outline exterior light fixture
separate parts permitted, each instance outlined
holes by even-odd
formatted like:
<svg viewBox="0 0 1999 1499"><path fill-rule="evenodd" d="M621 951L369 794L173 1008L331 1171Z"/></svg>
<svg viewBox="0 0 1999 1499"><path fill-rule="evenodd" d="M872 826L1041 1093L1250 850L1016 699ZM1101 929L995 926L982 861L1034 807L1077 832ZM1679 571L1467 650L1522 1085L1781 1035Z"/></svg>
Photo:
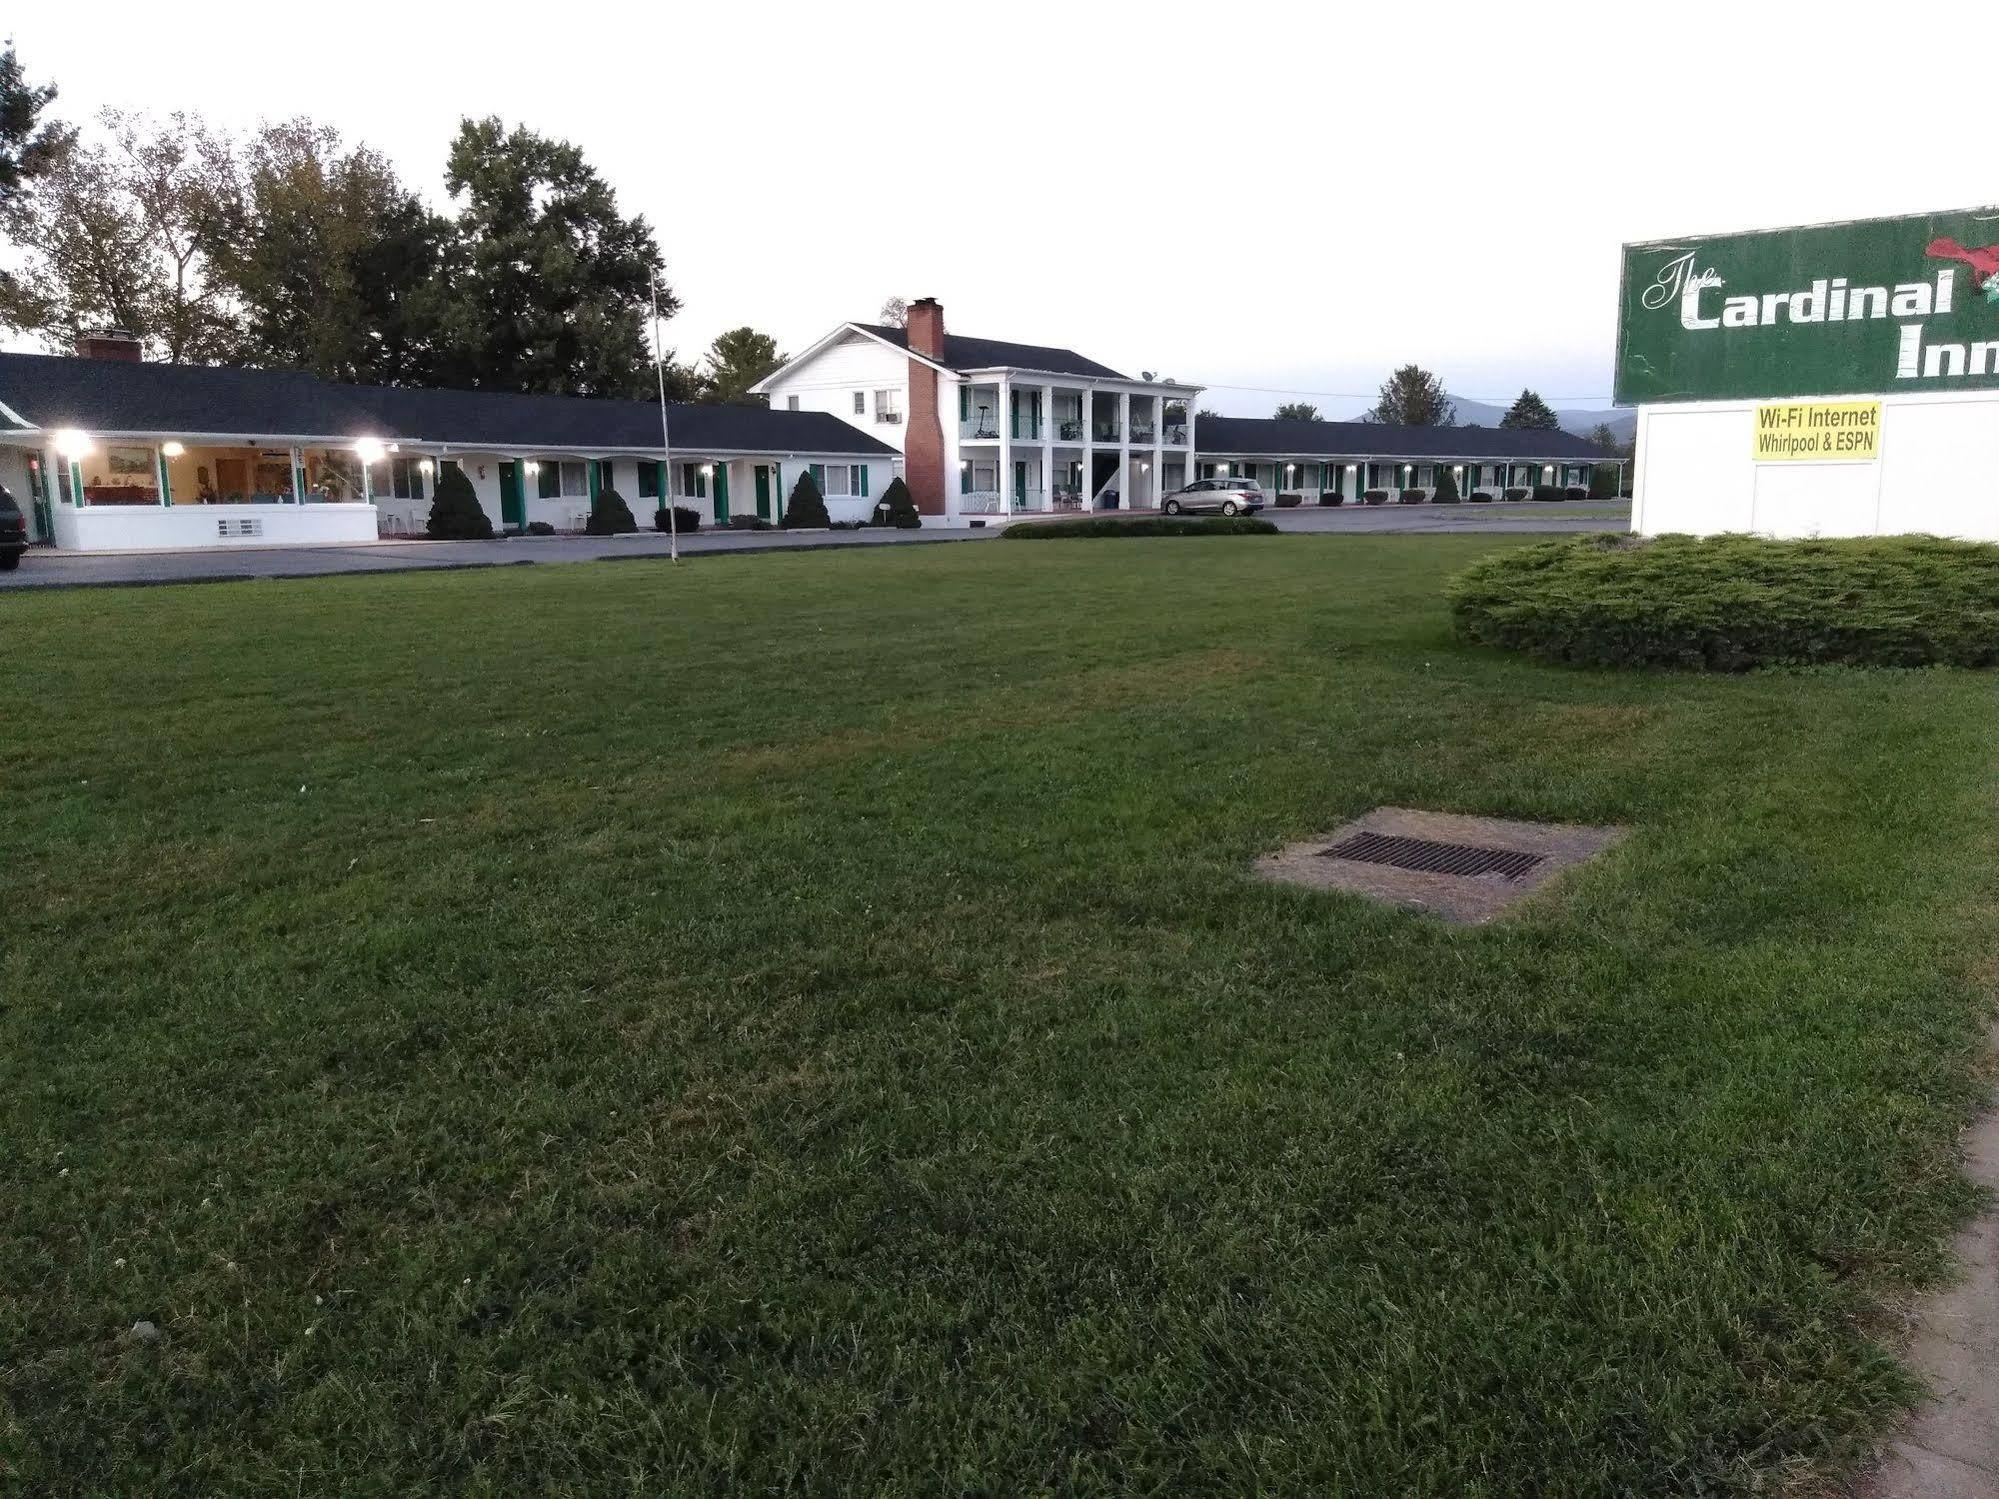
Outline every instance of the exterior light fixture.
<svg viewBox="0 0 1999 1499"><path fill-rule="evenodd" d="M53 444L59 454L68 459L79 459L91 452L92 444L88 435L77 429L70 428L57 431L53 436Z"/></svg>
<svg viewBox="0 0 1999 1499"><path fill-rule="evenodd" d="M377 439L372 437L363 437L354 442L354 451L363 464L371 465L378 462L383 458L385 451L384 445Z"/></svg>
<svg viewBox="0 0 1999 1499"><path fill-rule="evenodd" d="M170 440L161 445L161 454L168 459L175 459L183 456L185 449L182 443Z"/></svg>
<svg viewBox="0 0 1999 1499"><path fill-rule="evenodd" d="M700 472L705 476L712 475L715 466L711 463L704 463L701 467Z"/></svg>
<svg viewBox="0 0 1999 1499"><path fill-rule="evenodd" d="M426 476L433 472L435 466L432 460L428 458L425 458L420 461L419 468Z"/></svg>

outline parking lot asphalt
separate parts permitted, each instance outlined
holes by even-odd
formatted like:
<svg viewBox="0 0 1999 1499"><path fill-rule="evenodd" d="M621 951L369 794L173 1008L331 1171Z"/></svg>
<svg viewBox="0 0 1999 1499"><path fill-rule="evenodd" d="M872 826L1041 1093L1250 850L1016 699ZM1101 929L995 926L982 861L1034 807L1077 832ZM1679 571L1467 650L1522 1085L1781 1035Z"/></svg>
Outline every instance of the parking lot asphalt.
<svg viewBox="0 0 1999 1499"><path fill-rule="evenodd" d="M368 544L162 552L80 553L31 548L16 571L0 574L0 593L44 588L151 585L667 557L670 538L652 531L618 537L515 537L493 542L389 540ZM1289 533L1331 534L1486 532L1516 534L1627 530L1628 505L1517 502L1488 505L1297 508L1264 512L1281 529ZM766 552L982 541L999 535L1000 526L975 529L928 527L918 530L703 532L680 539L680 553L688 558Z"/></svg>

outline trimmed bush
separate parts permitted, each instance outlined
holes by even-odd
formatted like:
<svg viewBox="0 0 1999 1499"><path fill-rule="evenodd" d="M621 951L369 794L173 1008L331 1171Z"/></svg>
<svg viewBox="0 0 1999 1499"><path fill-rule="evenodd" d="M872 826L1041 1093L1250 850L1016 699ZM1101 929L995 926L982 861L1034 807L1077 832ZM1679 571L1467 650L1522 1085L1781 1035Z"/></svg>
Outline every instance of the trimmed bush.
<svg viewBox="0 0 1999 1499"><path fill-rule="evenodd" d="M1345 497L1340 491L1321 491L1318 497L1318 504L1322 506L1331 506L1335 507L1343 505Z"/></svg>
<svg viewBox="0 0 1999 1499"><path fill-rule="evenodd" d="M1272 522L1256 517L1141 516L1125 518L1104 515L1011 524L1003 533L1002 539L1011 540L1099 537L1222 536L1280 534Z"/></svg>
<svg viewBox="0 0 1999 1499"><path fill-rule="evenodd" d="M1436 469L1436 483L1432 498L1434 503L1445 504L1455 504L1460 502L1461 498L1455 475L1448 465L1438 465Z"/></svg>
<svg viewBox="0 0 1999 1499"><path fill-rule="evenodd" d="M1531 498L1538 502L1560 502L1563 497L1562 491L1552 484L1536 484L1532 490Z"/></svg>
<svg viewBox="0 0 1999 1499"><path fill-rule="evenodd" d="M892 479L873 512L875 525L901 529L921 529L921 516L903 478L898 476Z"/></svg>
<svg viewBox="0 0 1999 1499"><path fill-rule="evenodd" d="M1404 505L1414 505L1424 503L1426 498L1424 491L1417 489L1402 489L1397 496L1397 503Z"/></svg>
<svg viewBox="0 0 1999 1499"><path fill-rule="evenodd" d="M1570 486L1563 489L1562 496L1566 501L1581 501L1589 498L1589 492L1586 487Z"/></svg>
<svg viewBox="0 0 1999 1499"><path fill-rule="evenodd" d="M775 523L753 514L732 514L726 522L727 530L765 531L776 529Z"/></svg>
<svg viewBox="0 0 1999 1499"><path fill-rule="evenodd" d="M585 525L585 534L597 536L636 533L639 528L628 504L614 487L604 486L599 492L592 506Z"/></svg>
<svg viewBox="0 0 1999 1499"><path fill-rule="evenodd" d="M1507 501L1521 501L1528 498L1528 491L1523 488L1506 488L1503 492L1503 499Z"/></svg>
<svg viewBox="0 0 1999 1499"><path fill-rule="evenodd" d="M551 522L538 520L528 522L524 529L527 534L538 536L550 536L555 534L555 528Z"/></svg>
<svg viewBox="0 0 1999 1499"><path fill-rule="evenodd" d="M1384 489L1368 489L1362 496L1365 504L1371 506L1385 505L1389 499L1389 492Z"/></svg>
<svg viewBox="0 0 1999 1499"><path fill-rule="evenodd" d="M479 502L469 479L457 464L441 464L437 474L433 499L426 526L426 535L433 539L461 539L484 540L493 539L495 533L490 519Z"/></svg>
<svg viewBox="0 0 1999 1499"><path fill-rule="evenodd" d="M810 469L806 468L801 471L787 504L782 524L787 529L823 529L830 527L830 518L818 485Z"/></svg>
<svg viewBox="0 0 1999 1499"><path fill-rule="evenodd" d="M1599 463L1593 468L1588 491L1589 498L1601 500L1617 498L1618 470L1615 464Z"/></svg>
<svg viewBox="0 0 1999 1499"><path fill-rule="evenodd" d="M1481 490L1476 490L1469 497L1469 503L1493 503L1493 497L1491 493Z"/></svg>
<svg viewBox="0 0 1999 1499"><path fill-rule="evenodd" d="M1275 507L1280 508L1295 508L1301 505L1302 495L1296 494L1278 493L1275 498Z"/></svg>
<svg viewBox="0 0 1999 1499"><path fill-rule="evenodd" d="M665 505L655 511L653 521L655 530L662 533L672 530L680 534L694 533L700 529L702 518L698 511L687 506L673 505L670 511Z"/></svg>
<svg viewBox="0 0 1999 1499"><path fill-rule="evenodd" d="M1989 666L1999 662L1999 546L1914 536L1790 542L1729 534L1710 538L1595 536L1501 552L1452 579L1445 592L1459 633L1465 640L1524 651L1544 660L1595 666L1666 666L1730 672L1768 665Z"/></svg>

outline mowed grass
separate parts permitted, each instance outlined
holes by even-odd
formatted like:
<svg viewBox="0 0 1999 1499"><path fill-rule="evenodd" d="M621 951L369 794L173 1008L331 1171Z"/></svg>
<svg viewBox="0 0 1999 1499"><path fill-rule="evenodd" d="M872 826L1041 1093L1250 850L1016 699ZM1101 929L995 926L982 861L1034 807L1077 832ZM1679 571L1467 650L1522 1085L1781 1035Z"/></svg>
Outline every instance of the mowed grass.
<svg viewBox="0 0 1999 1499"><path fill-rule="evenodd" d="M1560 1495L1740 1491L1832 1473L1893 1422L1912 1387L1884 1348L1884 1304L1942 1272L1945 1234L1970 1206L1954 1135L1977 1101L1993 906L1994 683L1979 673L1826 671L1717 678L1554 669L1452 643L1440 586L1506 537L1295 537L922 548L13 597L0 604L0 1488L9 1492ZM1482 931L1245 880L1252 856L1381 804L1631 826L1627 843Z"/></svg>

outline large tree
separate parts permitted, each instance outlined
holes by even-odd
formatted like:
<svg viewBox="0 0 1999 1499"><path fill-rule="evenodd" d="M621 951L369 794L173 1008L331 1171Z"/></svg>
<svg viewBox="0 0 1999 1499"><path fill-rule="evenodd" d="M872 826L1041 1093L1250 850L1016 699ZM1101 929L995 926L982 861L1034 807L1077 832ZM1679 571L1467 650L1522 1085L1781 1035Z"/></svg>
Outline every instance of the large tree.
<svg viewBox="0 0 1999 1499"><path fill-rule="evenodd" d="M1556 414L1538 394L1529 389L1523 389L1521 394L1507 411L1500 424L1502 428L1541 430L1556 430L1561 424Z"/></svg>
<svg viewBox="0 0 1999 1499"><path fill-rule="evenodd" d="M0 289L0 324L37 335L51 348L68 351L82 332L110 326L138 335L151 356L173 361L212 362L233 357L239 344L226 293L205 251L203 230L215 213L219 184L228 176L228 145L194 116L175 114L162 123L107 110L100 118L105 140L66 139L41 174L7 204L0 223L27 255L19 274Z"/></svg>
<svg viewBox="0 0 1999 1499"><path fill-rule="evenodd" d="M1448 427L1456 424L1456 411L1437 376L1411 363L1395 371L1382 386L1376 406L1366 414L1363 420L1393 425Z"/></svg>
<svg viewBox="0 0 1999 1499"><path fill-rule="evenodd" d="M441 357L438 342L453 249L448 226L401 184L387 159L366 146L345 149L338 131L300 119L259 129L240 154L208 229L211 255L240 306L241 354L248 361L304 368L331 379L378 384L425 384L436 378Z"/></svg>
<svg viewBox="0 0 1999 1499"><path fill-rule="evenodd" d="M742 326L719 335L710 346L701 375L703 398L715 402L741 404L766 404L766 397L749 394L749 388L777 370L786 362L774 339L747 326Z"/></svg>
<svg viewBox="0 0 1999 1499"><path fill-rule="evenodd" d="M901 328L906 326L908 305L907 299L900 296L891 296L885 300L878 314L880 322L883 326Z"/></svg>
<svg viewBox="0 0 1999 1499"><path fill-rule="evenodd" d="M0 210L8 204L23 185L49 170L74 134L74 128L60 122L41 118L58 93L54 83L37 85L28 82L11 39L0 46L0 111Z"/></svg>
<svg viewBox="0 0 1999 1499"><path fill-rule="evenodd" d="M649 280L663 268L652 230L644 218L620 215L613 192L575 146L489 119L463 121L449 156L446 184L459 205L456 224L463 260L453 271L443 334L449 356L440 372L443 383L478 388L588 395L645 396L656 388L649 334ZM679 306L665 285L660 286L660 313L669 317Z"/></svg>
<svg viewBox="0 0 1999 1499"><path fill-rule="evenodd" d="M1304 402L1292 402L1279 405L1273 414L1275 419L1318 422L1324 420L1319 409L1315 404Z"/></svg>

